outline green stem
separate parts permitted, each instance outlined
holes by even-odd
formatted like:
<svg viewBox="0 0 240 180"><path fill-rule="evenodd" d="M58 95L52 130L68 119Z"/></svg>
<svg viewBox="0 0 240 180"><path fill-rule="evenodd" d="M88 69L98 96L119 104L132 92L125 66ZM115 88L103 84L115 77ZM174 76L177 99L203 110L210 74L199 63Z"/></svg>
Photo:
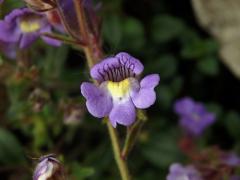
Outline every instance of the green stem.
<svg viewBox="0 0 240 180"><path fill-rule="evenodd" d="M132 149L142 128L147 119L147 118L142 110L138 110L137 118L137 122L135 122L133 126L132 126L128 129L127 134L124 145L121 155L124 159L126 159L129 153Z"/></svg>
<svg viewBox="0 0 240 180"><path fill-rule="evenodd" d="M78 22L82 38L84 42L87 42L83 49L86 57L89 68L93 67L93 66L97 61L97 60L102 58L102 51L99 45L101 43L93 41L91 40L92 36L88 29L85 16L83 6L82 8L81 0L73 0L75 6L78 19ZM119 140L118 138L116 129L114 129L108 119L107 122L107 126L111 140L114 155L122 180L130 180L130 178L127 164L125 160L121 157L121 153ZM97 49L98 53L93 54Z"/></svg>
<svg viewBox="0 0 240 180"><path fill-rule="evenodd" d="M94 45L90 43L90 34L89 36L87 25L85 16L84 12L84 8L82 6L82 1L80 0L73 0L75 6L76 12L78 19L78 23L80 30L83 41L87 43L87 44L88 45L84 46L84 50L86 57L89 68L93 67L94 63L95 65L94 61L92 49L92 47L90 46Z"/></svg>
<svg viewBox="0 0 240 180"><path fill-rule="evenodd" d="M84 42L82 42L76 41L71 38L61 35L53 33L44 33L43 35L47 37L48 37L58 40L62 41L64 43L72 45L84 46Z"/></svg>
<svg viewBox="0 0 240 180"><path fill-rule="evenodd" d="M128 168L126 162L121 156L120 146L119 141L117 134L117 132L115 128L113 128L109 120L107 120L107 125L109 133L111 140L114 153L115 160L118 166L122 179L123 180L130 180L130 178Z"/></svg>

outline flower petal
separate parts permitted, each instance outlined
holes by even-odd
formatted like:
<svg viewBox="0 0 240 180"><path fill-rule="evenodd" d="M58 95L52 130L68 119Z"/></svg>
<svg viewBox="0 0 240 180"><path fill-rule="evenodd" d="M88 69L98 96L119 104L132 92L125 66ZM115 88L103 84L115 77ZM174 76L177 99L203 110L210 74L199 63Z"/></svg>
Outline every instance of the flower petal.
<svg viewBox="0 0 240 180"><path fill-rule="evenodd" d="M143 78L140 83L142 89L143 88L152 88L156 87L159 83L160 79L160 76L157 74L153 74L149 75Z"/></svg>
<svg viewBox="0 0 240 180"><path fill-rule="evenodd" d="M132 96L132 100L135 106L140 109L144 109L149 107L154 104L154 103L156 99L156 94L154 90L155 89L149 89L141 88L139 92L133 95Z"/></svg>
<svg viewBox="0 0 240 180"><path fill-rule="evenodd" d="M19 39L21 33L19 29L15 26L17 25L6 23L8 22L0 21L0 40L7 42L17 42Z"/></svg>
<svg viewBox="0 0 240 180"><path fill-rule="evenodd" d="M153 74L145 77L140 83L140 90L137 92L131 94L131 97L134 104L137 108L144 109L149 107L154 104L154 103L156 99L156 94L154 90L154 86L155 88L158 84L160 80L160 78L158 74Z"/></svg>
<svg viewBox="0 0 240 180"><path fill-rule="evenodd" d="M131 56L127 53L122 52L113 57L109 57L97 64L91 69L91 74L92 78L98 80L96 81L102 82L106 80L117 81L119 81L129 77L134 77L132 76L138 75L142 72L144 68L141 62L137 59Z"/></svg>
<svg viewBox="0 0 240 180"><path fill-rule="evenodd" d="M136 111L134 105L130 99L127 101L119 103L115 102L112 111L110 113L109 118L111 123L113 127L116 127L117 125L117 123L125 126L129 126L135 121L136 115Z"/></svg>
<svg viewBox="0 0 240 180"><path fill-rule="evenodd" d="M59 46L63 43L60 41L55 39L42 35L41 35L41 39L48 44L54 46ZM45 27L43 27L40 31L41 34L45 33L50 33L52 32L51 27L50 25L45 25ZM42 19L42 23L44 24L44 22Z"/></svg>
<svg viewBox="0 0 240 180"><path fill-rule="evenodd" d="M29 47L34 41L36 41L39 36L39 34L37 33L26 33L28 34L23 34L20 40L19 48L20 47L22 49Z"/></svg>
<svg viewBox="0 0 240 180"><path fill-rule="evenodd" d="M141 74L144 68L143 64L137 59L125 52L121 52L116 55L116 56L120 61L122 63L127 63L128 66L133 66L133 71L137 76L138 74L139 76L140 72Z"/></svg>
<svg viewBox="0 0 240 180"><path fill-rule="evenodd" d="M185 97L181 99L176 101L174 105L174 110L177 114L182 115L188 115L192 113L195 107L195 104L193 100L189 97Z"/></svg>
<svg viewBox="0 0 240 180"><path fill-rule="evenodd" d="M106 77L104 77L103 72L104 71L109 67L107 66L118 66L119 62L117 58L113 57L109 57L105 59L104 60L97 64L93 67L92 68L90 72L91 77L96 80L100 82L101 82L108 78Z"/></svg>
<svg viewBox="0 0 240 180"><path fill-rule="evenodd" d="M41 36L42 40L48 44L54 46L59 46L63 43L60 41L55 39L45 36Z"/></svg>
<svg viewBox="0 0 240 180"><path fill-rule="evenodd" d="M81 92L83 95L87 100L86 105L89 112L94 116L100 118L107 116L110 112L113 106L111 97L104 91L104 89L99 88L93 84L91 83L82 83L81 88Z"/></svg>

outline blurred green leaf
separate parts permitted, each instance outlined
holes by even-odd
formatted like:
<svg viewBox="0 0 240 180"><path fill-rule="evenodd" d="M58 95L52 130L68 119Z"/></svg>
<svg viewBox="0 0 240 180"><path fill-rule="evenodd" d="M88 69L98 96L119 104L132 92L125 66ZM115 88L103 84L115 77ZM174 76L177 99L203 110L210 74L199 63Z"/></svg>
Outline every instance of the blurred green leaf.
<svg viewBox="0 0 240 180"><path fill-rule="evenodd" d="M174 97L173 94L172 90L170 86L167 86L162 84L162 85L156 88L157 96L157 100L160 105L163 109L167 109L171 108L171 104Z"/></svg>
<svg viewBox="0 0 240 180"><path fill-rule="evenodd" d="M142 150L143 154L147 160L159 167L164 168L168 167L171 163L180 161L181 157L181 154L177 146L177 137L175 129L174 131L169 130L171 131L165 131L164 134L153 136L142 148Z"/></svg>
<svg viewBox="0 0 240 180"><path fill-rule="evenodd" d="M23 150L20 144L17 139L11 132L4 129L0 128L0 164L9 165L13 165L20 164L25 162L25 159Z"/></svg>
<svg viewBox="0 0 240 180"><path fill-rule="evenodd" d="M151 37L153 41L154 42L161 43L165 43L171 40L172 40L181 34L184 29L184 25L182 21L179 19L178 18L167 15L158 15L160 16L155 16L151 24Z"/></svg>
<svg viewBox="0 0 240 180"><path fill-rule="evenodd" d="M120 41L122 37L122 35L121 20L119 16L113 15L109 15L105 17L103 23L103 35L107 42L108 42L112 45L115 46L119 45Z"/></svg>
<svg viewBox="0 0 240 180"><path fill-rule="evenodd" d="M228 131L232 136L233 137L237 140L239 140L240 136L240 130L239 132L240 122L240 114L238 112L232 111L228 113L224 116L224 120L226 124L226 126L228 130Z"/></svg>
<svg viewBox="0 0 240 180"><path fill-rule="evenodd" d="M223 112L223 111L222 107L218 104L214 103L209 103L208 105L207 103L208 110L211 112L215 113L217 117L217 118L222 116Z"/></svg>
<svg viewBox="0 0 240 180"><path fill-rule="evenodd" d="M154 73L152 72L159 73L160 73L161 79L165 79L174 76L177 70L177 61L174 56L169 55L166 55L159 57L149 62L147 62L146 67L146 71L149 73Z"/></svg>
<svg viewBox="0 0 240 180"><path fill-rule="evenodd" d="M188 59L194 59L199 58L217 53L218 49L218 45L216 41L210 39L204 40L203 40L199 37L196 35L195 37L193 34L192 40L190 37L190 41L184 41L183 45L183 49L181 50L181 54L183 58Z"/></svg>
<svg viewBox="0 0 240 180"><path fill-rule="evenodd" d="M122 28L123 36L121 40L121 46L125 48L123 49L137 50L141 49L143 46L145 42L144 34L144 30L143 26L140 21L134 18L130 17L123 19Z"/></svg>
<svg viewBox="0 0 240 180"><path fill-rule="evenodd" d="M218 74L219 70L219 64L218 59L215 58L217 57L207 57L203 59L198 60L197 66L198 70L204 74L211 76L214 76Z"/></svg>
<svg viewBox="0 0 240 180"><path fill-rule="evenodd" d="M23 0L17 0L19 1L13 0L5 0L3 4L4 6L5 7L0 9L3 10L4 15L5 14L10 12L8 11L10 11L17 8L24 7L25 4Z"/></svg>
<svg viewBox="0 0 240 180"><path fill-rule="evenodd" d="M103 28L103 33L104 37L110 44L114 49L116 48L120 49L121 48L133 50L138 50L143 47L145 41L144 36L144 30L143 26L140 21L136 19L131 17L123 18L118 17L118 16L113 15L111 16L106 17Z"/></svg>
<svg viewBox="0 0 240 180"><path fill-rule="evenodd" d="M72 179L77 180L83 180L88 178L94 175L95 172L93 168L89 167L83 167L77 163L73 163L71 167L72 177Z"/></svg>
<svg viewBox="0 0 240 180"><path fill-rule="evenodd" d="M35 117L32 117L34 124L34 128L31 130L33 130L34 144L34 148L38 149L42 147L47 145L47 143L51 140L48 136L48 130L47 132L46 122L45 124L44 120L37 116L33 116Z"/></svg>
<svg viewBox="0 0 240 180"><path fill-rule="evenodd" d="M61 73L66 59L68 54L68 50L67 46L62 46L58 48L52 47L48 47L46 57L44 61L44 74L46 77L47 78L59 78L59 77Z"/></svg>
<svg viewBox="0 0 240 180"><path fill-rule="evenodd" d="M181 77L177 76L173 79L173 80L170 85L172 90L173 94L174 97L178 95L178 94L181 90L183 86L183 79Z"/></svg>

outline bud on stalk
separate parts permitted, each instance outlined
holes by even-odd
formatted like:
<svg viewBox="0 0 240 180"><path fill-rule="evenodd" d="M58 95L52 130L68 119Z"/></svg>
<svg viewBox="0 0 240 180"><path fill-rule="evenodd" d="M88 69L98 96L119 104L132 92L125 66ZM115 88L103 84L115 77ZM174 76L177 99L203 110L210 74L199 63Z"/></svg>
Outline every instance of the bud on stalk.
<svg viewBox="0 0 240 180"><path fill-rule="evenodd" d="M34 172L33 179L34 180L66 180L66 179L63 166L62 165L55 157L55 155L51 154L49 155L44 156L39 159L39 162Z"/></svg>

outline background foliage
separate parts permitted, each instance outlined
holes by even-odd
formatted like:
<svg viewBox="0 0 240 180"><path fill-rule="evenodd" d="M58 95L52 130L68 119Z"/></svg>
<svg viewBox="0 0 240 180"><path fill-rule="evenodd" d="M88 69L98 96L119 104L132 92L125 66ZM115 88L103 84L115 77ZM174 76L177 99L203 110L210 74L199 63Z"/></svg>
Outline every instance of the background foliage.
<svg viewBox="0 0 240 180"><path fill-rule="evenodd" d="M239 106L240 108L239 97L240 86L239 82L220 61L218 55L218 43L207 34L197 25L190 2L186 0L181 1L171 1L163 0L153 1L143 0L139 1L115 0L103 0L100 13L103 18L103 27L104 49L108 55L114 54L120 51L126 51L142 60L145 67L145 73L159 73L161 77L161 82L157 89L157 103L148 110L149 119L140 135L138 144L134 149L129 158L130 169L138 180L157 179L165 179L170 164L174 162L188 162L187 157L179 150L178 143L182 133L178 125L178 118L173 112L173 104L176 99L185 96L190 96L199 101L206 103L209 109L217 114L217 122L205 132L204 136L199 139L197 143L200 149L214 145L218 145L221 149L228 150L240 151L239 134L240 121ZM33 159L44 154L56 153L63 162L72 179L116 179L118 172L113 162L113 156L109 139L107 135L106 128L100 120L96 120L86 112L77 125L71 125L64 123L64 116L67 112L68 105L80 105L84 102L79 90L80 83L89 79L89 74L82 54L66 45L58 49L47 46L38 41L31 49L31 57L34 65L28 69L16 68L0 79L0 176L6 179L31 179L32 172L37 162ZM7 0L4 4L3 16L12 9L23 5L22 1ZM34 109L39 101L30 97L36 88L41 89L42 107L40 111ZM6 61L15 67L16 62L7 60L1 55L1 73Z"/></svg>

